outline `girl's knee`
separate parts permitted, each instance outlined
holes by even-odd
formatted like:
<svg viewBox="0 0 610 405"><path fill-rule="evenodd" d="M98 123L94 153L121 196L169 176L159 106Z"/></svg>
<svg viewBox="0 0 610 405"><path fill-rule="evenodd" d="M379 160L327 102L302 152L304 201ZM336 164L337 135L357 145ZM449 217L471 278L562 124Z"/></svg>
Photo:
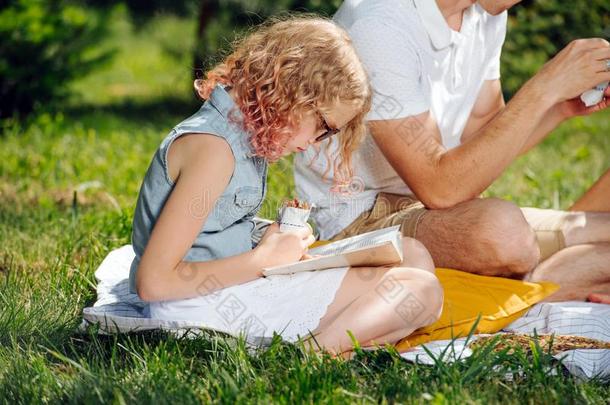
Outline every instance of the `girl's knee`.
<svg viewBox="0 0 610 405"><path fill-rule="evenodd" d="M415 239L407 237L403 237L402 241L403 253L403 259L402 266L413 267L428 271L434 273L435 268L433 260L427 248L422 243Z"/></svg>
<svg viewBox="0 0 610 405"><path fill-rule="evenodd" d="M419 326L425 326L437 320L442 310L444 295L443 289L441 283L435 275L428 272L422 271L419 278L411 284L415 294L420 300L424 309L423 311L425 315L418 320L424 322Z"/></svg>
<svg viewBox="0 0 610 405"><path fill-rule="evenodd" d="M438 279L434 273L421 268L401 265L390 269L383 276L381 282L385 279L391 278L407 285L410 283L414 286L431 285L438 283Z"/></svg>
<svg viewBox="0 0 610 405"><path fill-rule="evenodd" d="M406 322L412 324L417 322L417 327L425 326L430 324L437 320L442 310L443 304L443 289L437 277L431 272L415 268L395 267L385 274L381 282L379 290L386 292L388 296L394 296L393 302L397 313L402 313Z"/></svg>
<svg viewBox="0 0 610 405"><path fill-rule="evenodd" d="M444 292L442 286L437 278L433 280L428 280L422 290L423 298L426 308L426 317L421 320L420 328L431 324L438 320L442 312L444 299Z"/></svg>

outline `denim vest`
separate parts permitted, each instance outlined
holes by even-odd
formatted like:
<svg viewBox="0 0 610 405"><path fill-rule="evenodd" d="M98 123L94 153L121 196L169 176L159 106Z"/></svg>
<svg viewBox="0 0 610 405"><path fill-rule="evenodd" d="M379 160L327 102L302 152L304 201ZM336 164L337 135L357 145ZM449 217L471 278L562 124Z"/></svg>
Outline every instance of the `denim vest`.
<svg viewBox="0 0 610 405"><path fill-rule="evenodd" d="M235 120L241 119L240 111L227 91L220 85L214 89L209 98L196 113L176 126L161 143L154 156L147 171L140 189L133 220L132 243L136 255L131 265L129 283L131 292L136 294L135 277L139 263L154 226L174 186L168 174L167 165L168 150L175 139L186 133L202 133L215 135L225 139L229 144L235 159L235 165L233 174L228 185L213 207L191 247L182 260L187 262L214 260L243 253L253 248L251 237L254 226L253 218L261 206L266 192L267 163L264 158L253 156L248 139L248 135ZM200 196L188 205L195 220L206 204L206 194L202 191ZM208 167L213 171L215 167Z"/></svg>

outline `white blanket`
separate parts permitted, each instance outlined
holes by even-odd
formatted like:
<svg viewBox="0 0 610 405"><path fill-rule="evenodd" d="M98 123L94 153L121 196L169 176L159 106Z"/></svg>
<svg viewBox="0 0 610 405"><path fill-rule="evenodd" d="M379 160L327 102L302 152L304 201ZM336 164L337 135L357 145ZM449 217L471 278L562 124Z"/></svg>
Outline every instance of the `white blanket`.
<svg viewBox="0 0 610 405"><path fill-rule="evenodd" d="M189 330L195 336L203 329L212 329L203 323L182 321L170 321L149 319L148 304L140 300L137 295L129 292L129 267L135 254L131 245L126 245L109 253L95 272L97 283L97 300L92 307L83 308L83 320L79 329L84 332L92 323L99 326L98 333L105 334L161 329L176 334L182 335ZM561 303L543 303L535 305L522 317L503 330L513 332L547 334L576 335L597 339L606 342L610 342L610 305L579 302L563 302ZM579 377L587 379L596 376L606 379L610 378L610 350L598 350L578 349L559 354L557 358L567 356L563 361L570 372ZM434 364L433 359L419 346L415 350L401 354L405 359L426 364ZM465 344L465 337L453 342L454 355L443 359L447 361L456 360L472 354ZM433 353L440 354L452 341L435 341L424 345ZM264 345L270 340L251 336L246 340L253 345Z"/></svg>
<svg viewBox="0 0 610 405"><path fill-rule="evenodd" d="M541 303L534 306L523 316L506 327L503 331L533 334L535 330L537 334L576 335L595 339L606 342L610 342L610 305L581 302L562 302L560 303ZM583 379L598 377L605 380L610 379L610 349L579 349L558 353L554 357L558 359L563 358L563 364L574 375ZM469 356L473 353L466 345L467 337L453 340L442 340L430 342L423 345L436 358L443 354L443 361L455 361ZM424 364L434 364L434 359L420 346L411 351L400 354L407 360Z"/></svg>

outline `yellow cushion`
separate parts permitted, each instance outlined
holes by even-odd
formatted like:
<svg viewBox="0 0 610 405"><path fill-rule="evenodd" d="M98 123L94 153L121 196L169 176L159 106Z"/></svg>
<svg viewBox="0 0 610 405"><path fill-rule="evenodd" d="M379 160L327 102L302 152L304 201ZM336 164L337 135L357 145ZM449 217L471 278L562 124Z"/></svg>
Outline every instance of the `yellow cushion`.
<svg viewBox="0 0 610 405"><path fill-rule="evenodd" d="M399 351L403 351L411 347L431 341L468 335L480 314L480 318L474 333L496 333L523 315L531 306L549 296L560 287L556 284L548 282L533 283L504 278L475 275L466 272L441 268L436 268L436 275L443 287L444 293L444 303L441 316L436 322L428 326L417 330L407 337L399 341L396 346ZM320 246L330 242L328 241L316 241L311 247Z"/></svg>
<svg viewBox="0 0 610 405"><path fill-rule="evenodd" d="M437 268L436 273L444 290L444 304L441 316L436 322L426 327L418 329L414 333L398 342L396 346L399 351L403 351L411 347L430 341L468 335L480 314L480 318L474 333L493 333L497 332L524 314L528 308L556 291L560 286L549 282L533 283L498 277L481 276L451 269Z"/></svg>

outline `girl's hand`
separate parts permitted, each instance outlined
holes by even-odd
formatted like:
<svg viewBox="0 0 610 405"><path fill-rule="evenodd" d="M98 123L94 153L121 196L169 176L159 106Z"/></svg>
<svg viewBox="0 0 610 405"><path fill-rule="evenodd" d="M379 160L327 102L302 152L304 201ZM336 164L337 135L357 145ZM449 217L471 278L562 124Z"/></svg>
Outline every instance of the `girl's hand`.
<svg viewBox="0 0 610 405"><path fill-rule="evenodd" d="M271 234L280 232L279 226L279 222L274 222L268 226L259 243L259 245L263 243Z"/></svg>
<svg viewBox="0 0 610 405"><path fill-rule="evenodd" d="M300 260L307 250L308 246L312 244L315 240L310 227L305 228L301 230L289 232L279 232L279 225L276 222L269 227L260 242L254 250L254 253L260 267L264 268L296 262Z"/></svg>
<svg viewBox="0 0 610 405"><path fill-rule="evenodd" d="M304 254L300 260L302 261L317 258L323 256L321 255L311 255L307 253L305 254Z"/></svg>

